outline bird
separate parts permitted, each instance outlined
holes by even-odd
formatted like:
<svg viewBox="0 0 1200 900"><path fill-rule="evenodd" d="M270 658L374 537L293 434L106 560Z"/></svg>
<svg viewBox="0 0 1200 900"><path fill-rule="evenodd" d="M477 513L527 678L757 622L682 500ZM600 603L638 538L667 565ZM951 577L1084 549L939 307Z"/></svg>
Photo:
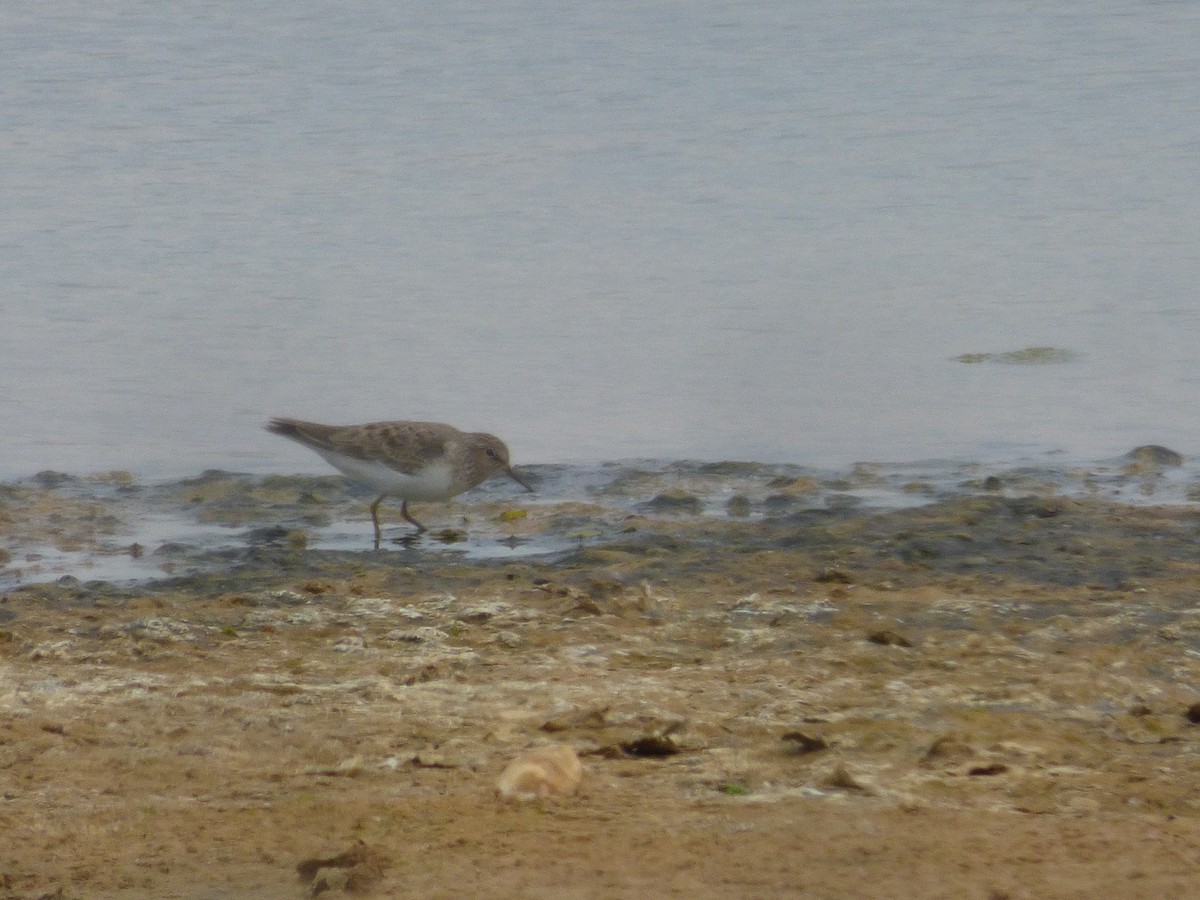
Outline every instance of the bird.
<svg viewBox="0 0 1200 900"><path fill-rule="evenodd" d="M464 432L448 424L418 421L383 421L357 425L333 426L289 418L272 418L265 429L312 449L342 473L375 489L379 494L370 506L376 551L382 541L377 509L384 498L390 496L401 499L401 515L421 533L428 529L408 512L407 502L445 500L462 493L497 475L505 475L532 493L534 489L511 465L508 448L500 438L484 432Z"/></svg>

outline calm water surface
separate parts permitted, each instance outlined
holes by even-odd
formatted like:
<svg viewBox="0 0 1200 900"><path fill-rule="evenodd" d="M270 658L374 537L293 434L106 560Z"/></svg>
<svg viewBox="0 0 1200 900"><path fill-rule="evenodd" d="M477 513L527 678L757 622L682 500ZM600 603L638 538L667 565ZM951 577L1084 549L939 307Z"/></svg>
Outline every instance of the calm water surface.
<svg viewBox="0 0 1200 900"><path fill-rule="evenodd" d="M641 457L761 460L839 466L855 460L1010 459L1056 451L1075 459L1109 458L1148 441L1194 453L1200 309L1200 8L1190 3L845 2L527 3L201 4L66 2L0 8L0 275L0 476L121 469L173 477L216 466L253 472L322 470L321 460L260 430L270 414L343 422L425 417L501 433L520 462L561 462ZM1056 364L959 363L955 357L1041 346L1070 351Z"/></svg>

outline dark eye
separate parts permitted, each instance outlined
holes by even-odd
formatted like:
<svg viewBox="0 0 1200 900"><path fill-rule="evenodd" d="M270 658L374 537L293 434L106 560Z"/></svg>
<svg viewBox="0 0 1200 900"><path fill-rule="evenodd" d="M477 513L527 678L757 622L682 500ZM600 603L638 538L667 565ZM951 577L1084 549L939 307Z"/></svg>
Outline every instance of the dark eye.
<svg viewBox="0 0 1200 900"><path fill-rule="evenodd" d="M488 447L490 448L486 448L486 454L489 458L496 459L496 451L492 448Z"/></svg>

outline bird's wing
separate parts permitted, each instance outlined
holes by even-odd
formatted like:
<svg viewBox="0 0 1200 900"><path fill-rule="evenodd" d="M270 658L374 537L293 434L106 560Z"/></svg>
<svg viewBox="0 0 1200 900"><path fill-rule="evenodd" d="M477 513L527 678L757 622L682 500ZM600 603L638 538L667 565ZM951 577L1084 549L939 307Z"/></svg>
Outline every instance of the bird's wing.
<svg viewBox="0 0 1200 900"><path fill-rule="evenodd" d="M449 427L435 423L409 422L383 422L338 429L328 436L329 448L350 457L380 463L403 474L414 474L431 461L444 455L447 442L454 432Z"/></svg>

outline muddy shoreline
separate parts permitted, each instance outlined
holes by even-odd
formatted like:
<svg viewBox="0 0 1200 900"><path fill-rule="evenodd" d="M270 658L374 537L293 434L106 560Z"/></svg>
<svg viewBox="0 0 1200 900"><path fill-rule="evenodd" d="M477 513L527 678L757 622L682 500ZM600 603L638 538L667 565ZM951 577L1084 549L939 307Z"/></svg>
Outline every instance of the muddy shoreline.
<svg viewBox="0 0 1200 900"><path fill-rule="evenodd" d="M1189 502L1154 505L1155 483L1180 477L1159 464L1114 473L1136 504L1058 485L1043 473L989 483L983 471L942 491L935 479L896 479L896 493L923 501L887 509L862 498L888 479L767 471L629 473L525 505L498 491L447 505L431 540L371 551L342 545L367 536L361 498L340 479L251 478L218 473L159 487L124 479L7 484L0 507L8 580L0 596L0 811L8 846L0 851L0 897L298 897L323 892L371 896L618 897L651 890L665 896L861 896L930 897L1151 897L1186 894L1200 884L1200 707L1200 512ZM495 780L514 755L548 742L571 745L585 766L578 794L529 803L498 801ZM153 565L155 578L121 582L58 572L37 547L69 554L75 541L86 553ZM178 509L222 538L130 541L128 521L155 514L157 502Z"/></svg>

